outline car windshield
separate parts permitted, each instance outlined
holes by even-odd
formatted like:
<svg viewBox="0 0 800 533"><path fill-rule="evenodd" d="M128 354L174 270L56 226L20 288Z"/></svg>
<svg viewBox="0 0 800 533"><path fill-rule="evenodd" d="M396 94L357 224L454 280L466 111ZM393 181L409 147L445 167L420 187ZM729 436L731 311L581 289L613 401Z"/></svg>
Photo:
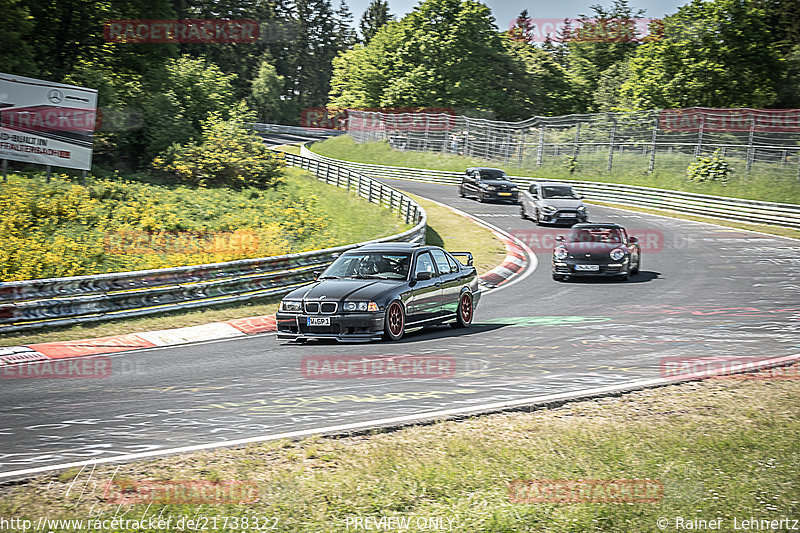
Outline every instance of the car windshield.
<svg viewBox="0 0 800 533"><path fill-rule="evenodd" d="M503 170L489 169L484 169L479 171L479 179L485 179L490 180L499 179L508 180L509 178L507 174Z"/></svg>
<svg viewBox="0 0 800 533"><path fill-rule="evenodd" d="M410 260L410 254L386 252L356 252L342 255L327 268L320 277L320 279L351 278L384 279L406 279L409 270Z"/></svg>
<svg viewBox="0 0 800 533"><path fill-rule="evenodd" d="M547 186L542 188L542 197L548 199L576 199L579 197L573 191L571 187L567 186Z"/></svg>
<svg viewBox="0 0 800 533"><path fill-rule="evenodd" d="M622 243L622 235L620 230L615 228L583 228L572 230L565 241L573 243L586 242L609 243Z"/></svg>

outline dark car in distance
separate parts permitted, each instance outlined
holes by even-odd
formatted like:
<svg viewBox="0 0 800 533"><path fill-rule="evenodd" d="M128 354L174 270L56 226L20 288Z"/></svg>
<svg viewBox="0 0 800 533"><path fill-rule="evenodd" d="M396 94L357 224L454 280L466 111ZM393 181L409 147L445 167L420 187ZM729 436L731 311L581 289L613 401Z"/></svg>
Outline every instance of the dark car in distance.
<svg viewBox="0 0 800 533"><path fill-rule="evenodd" d="M294 290L283 298L276 319L279 339L288 339L302 342L309 339L324 338L346 341L400 340L407 329L450 322L454 327L469 327L481 295L470 252L448 252L439 247L406 243L385 243L368 245L342 253L313 283ZM466 265L455 259L453 255L466 257Z"/></svg>
<svg viewBox="0 0 800 533"><path fill-rule="evenodd" d="M482 167L473 167L466 170L459 188L460 197L474 197L482 203L490 200L518 203L519 199L519 187L511 181L509 176L501 169Z"/></svg>
<svg viewBox="0 0 800 533"><path fill-rule="evenodd" d="M574 225L567 237L557 237L558 244L554 250L552 262L552 276L554 280L561 281L570 277L613 277L626 280L639 271L641 264L641 249L637 237L629 236L623 226L611 223L583 223Z"/></svg>

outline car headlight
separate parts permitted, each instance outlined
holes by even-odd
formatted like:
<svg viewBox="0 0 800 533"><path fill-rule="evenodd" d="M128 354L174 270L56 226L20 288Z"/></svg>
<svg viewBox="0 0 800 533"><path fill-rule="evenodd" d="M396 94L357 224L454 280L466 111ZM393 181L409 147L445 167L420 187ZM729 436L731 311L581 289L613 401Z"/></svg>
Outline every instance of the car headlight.
<svg viewBox="0 0 800 533"><path fill-rule="evenodd" d="M554 250L554 257L559 260L563 260L564 259L568 256L568 251L565 249L567 248L559 247Z"/></svg>
<svg viewBox="0 0 800 533"><path fill-rule="evenodd" d="M287 312L302 312L302 302L298 301L291 301L283 300L281 303L281 310Z"/></svg>
<svg viewBox="0 0 800 533"><path fill-rule="evenodd" d="M487 190L492 191L496 190L496 187L492 186L486 186Z"/></svg>
<svg viewBox="0 0 800 533"><path fill-rule="evenodd" d="M358 302L351 301L344 304L344 310L352 312L359 311L363 312L370 311L379 311L377 304L374 302L368 302L364 301Z"/></svg>
<svg viewBox="0 0 800 533"><path fill-rule="evenodd" d="M549 205L543 205L542 208L543 211L548 214L552 214L556 212L557 210L558 209L554 207Z"/></svg>
<svg viewBox="0 0 800 533"><path fill-rule="evenodd" d="M584 212L586 211L586 207L582 205L577 208L578 211Z"/></svg>
<svg viewBox="0 0 800 533"><path fill-rule="evenodd" d="M616 248L618 249L615 249L610 252L610 256L612 260L617 261L621 260L626 254L626 251L620 248Z"/></svg>

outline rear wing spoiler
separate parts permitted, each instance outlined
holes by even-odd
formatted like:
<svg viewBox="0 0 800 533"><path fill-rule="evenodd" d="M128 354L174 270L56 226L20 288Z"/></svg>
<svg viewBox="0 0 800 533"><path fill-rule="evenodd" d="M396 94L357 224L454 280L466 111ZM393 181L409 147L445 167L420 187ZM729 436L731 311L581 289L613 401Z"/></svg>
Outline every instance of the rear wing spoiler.
<svg viewBox="0 0 800 533"><path fill-rule="evenodd" d="M466 265L469 266L473 266L473 255L469 252L449 252L451 255L457 257L462 256L466 257Z"/></svg>

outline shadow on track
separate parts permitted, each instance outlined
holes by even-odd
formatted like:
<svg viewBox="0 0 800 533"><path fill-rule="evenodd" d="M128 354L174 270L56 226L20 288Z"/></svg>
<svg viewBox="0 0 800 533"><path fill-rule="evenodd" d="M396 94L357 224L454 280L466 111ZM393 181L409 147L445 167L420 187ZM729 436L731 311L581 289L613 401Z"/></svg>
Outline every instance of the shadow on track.
<svg viewBox="0 0 800 533"><path fill-rule="evenodd" d="M285 341L280 344L286 346L340 345L388 344L393 345L425 341L442 338L456 338L470 336L495 330L508 326L510 324L489 324L473 323L472 327L458 329L450 327L449 325L441 325L425 327L408 331L401 340L393 342L385 341L375 341L371 343L357 342L337 341L333 339L322 338L318 339L310 339L305 343L296 343L292 341Z"/></svg>
<svg viewBox="0 0 800 533"><path fill-rule="evenodd" d="M625 280L625 281L617 279L600 277L572 277L560 283L573 283L596 284L619 284L644 283L649 282L655 279L661 279L661 272L647 271L641 271L638 273L633 275L630 280Z"/></svg>

